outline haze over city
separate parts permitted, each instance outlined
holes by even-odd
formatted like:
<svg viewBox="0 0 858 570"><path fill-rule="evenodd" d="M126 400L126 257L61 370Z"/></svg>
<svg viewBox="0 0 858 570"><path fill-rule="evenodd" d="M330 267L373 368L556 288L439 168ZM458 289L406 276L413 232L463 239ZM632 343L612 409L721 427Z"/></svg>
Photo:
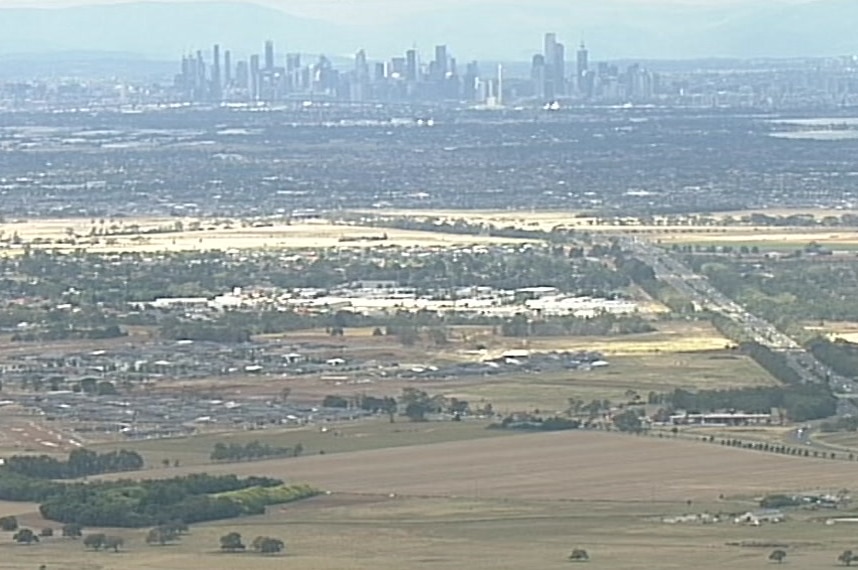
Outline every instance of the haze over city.
<svg viewBox="0 0 858 570"><path fill-rule="evenodd" d="M29 2L0 0L0 50L7 53L39 52L63 50L128 52L161 59L180 49L198 48L219 41L247 50L253 49L251 37L268 36L296 51L342 55L361 49L385 58L405 45L430 46L440 42L452 45L465 57L523 60L527 57L529 38L551 28L585 40L608 57L685 59L707 57L791 57L803 55L840 55L855 48L854 35L848 32L858 13L858 4L845 0L734 0L726 2L682 0L608 0L599 2L540 0L525 2L486 0L423 2L394 2L389 0L297 2L269 0L212 3L204 0L154 3L68 0Z"/></svg>

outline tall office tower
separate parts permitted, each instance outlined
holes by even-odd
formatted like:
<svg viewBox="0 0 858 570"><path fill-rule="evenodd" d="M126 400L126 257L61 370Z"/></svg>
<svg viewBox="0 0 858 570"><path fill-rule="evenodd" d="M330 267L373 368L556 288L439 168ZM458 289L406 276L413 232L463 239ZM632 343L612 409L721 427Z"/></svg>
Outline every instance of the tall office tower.
<svg viewBox="0 0 858 570"><path fill-rule="evenodd" d="M473 102L478 100L479 90L478 92L479 78L479 67L477 61L472 61L471 63L467 64L465 74L463 78L463 90L462 95L463 99Z"/></svg>
<svg viewBox="0 0 858 570"><path fill-rule="evenodd" d="M566 89L566 74L565 51L565 45L559 42L555 44L554 64L553 73L555 94L559 96L567 94Z"/></svg>
<svg viewBox="0 0 858 570"><path fill-rule="evenodd" d="M289 53L286 57L286 69L287 83L286 88L288 92L295 92L303 90L305 87L302 81L301 72L301 57L300 53Z"/></svg>
<svg viewBox="0 0 858 570"><path fill-rule="evenodd" d="M233 78L233 72L231 56L231 50L225 50L224 55L224 72L223 79L224 77L223 85L229 88L232 84Z"/></svg>
<svg viewBox="0 0 858 570"><path fill-rule="evenodd" d="M545 57L540 54L533 55L531 70L531 79L533 86L534 96L539 99L542 100L546 99L546 87L547 83L546 72Z"/></svg>
<svg viewBox="0 0 858 570"><path fill-rule="evenodd" d="M249 93L251 101L258 101L260 97L260 56L255 54L250 57L250 74L249 81L250 79Z"/></svg>
<svg viewBox="0 0 858 570"><path fill-rule="evenodd" d="M557 42L555 33L546 33L544 39L544 49L543 53L545 65L545 79L544 96L549 99L555 97L554 80L556 46Z"/></svg>
<svg viewBox="0 0 858 570"><path fill-rule="evenodd" d="M354 76L353 80L350 84L350 101L362 102L367 100L369 95L369 67L367 61L365 50L359 50L355 56L355 63Z"/></svg>
<svg viewBox="0 0 858 570"><path fill-rule="evenodd" d="M220 102L222 98L222 85L221 70L220 47L219 45L215 44L213 48L213 61L211 77L210 96L212 102Z"/></svg>
<svg viewBox="0 0 858 570"><path fill-rule="evenodd" d="M203 56L202 51L197 51L196 56L196 76L194 82L194 99L197 101L202 101L206 99L207 95L206 85L207 81L206 65Z"/></svg>
<svg viewBox="0 0 858 570"><path fill-rule="evenodd" d="M248 63L244 60L237 62L235 72L235 86L240 89L249 89L249 72Z"/></svg>
<svg viewBox="0 0 858 570"><path fill-rule="evenodd" d="M434 67L436 75L436 79L443 79L446 77L448 70L448 58L446 45L439 45L435 47L435 54Z"/></svg>
<svg viewBox="0 0 858 570"><path fill-rule="evenodd" d="M406 81L415 82L418 80L418 65L417 52L414 48L406 52Z"/></svg>
<svg viewBox="0 0 858 570"><path fill-rule="evenodd" d="M265 42L265 69L270 70L274 68L275 64L275 60L274 45L273 41L269 40Z"/></svg>
<svg viewBox="0 0 858 570"><path fill-rule="evenodd" d="M577 53L576 80L576 87L579 93L583 93L586 82L587 73L589 70L589 55L583 40Z"/></svg>
<svg viewBox="0 0 858 570"><path fill-rule="evenodd" d="M497 69L497 78L495 100L496 105L501 106L503 105L504 97L504 69L502 64L498 64Z"/></svg>

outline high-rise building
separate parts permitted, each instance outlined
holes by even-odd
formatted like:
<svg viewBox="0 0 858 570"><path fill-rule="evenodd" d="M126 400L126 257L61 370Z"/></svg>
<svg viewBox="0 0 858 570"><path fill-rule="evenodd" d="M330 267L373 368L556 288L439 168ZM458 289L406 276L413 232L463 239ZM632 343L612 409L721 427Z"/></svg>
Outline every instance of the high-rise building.
<svg viewBox="0 0 858 570"><path fill-rule="evenodd" d="M223 79L223 85L227 87L231 87L233 80L233 72L231 54L231 50L225 50L224 54Z"/></svg>
<svg viewBox="0 0 858 570"><path fill-rule="evenodd" d="M553 73L555 95L560 96L567 94L566 85L566 74L565 51L565 45L559 42L555 44L554 64Z"/></svg>
<svg viewBox="0 0 858 570"><path fill-rule="evenodd" d="M418 63L417 52L414 48L406 52L406 79L410 82L416 82L418 78Z"/></svg>
<svg viewBox="0 0 858 570"><path fill-rule="evenodd" d="M546 75L546 69L545 58L542 54L537 54L532 57L531 74L531 80L533 87L534 96L538 99L542 100L546 99L546 84L547 80Z"/></svg>
<svg viewBox="0 0 858 570"><path fill-rule="evenodd" d="M255 54L250 57L250 78L249 93L251 101L258 101L260 97L260 85L261 81L260 72L260 56Z"/></svg>
<svg viewBox="0 0 858 570"><path fill-rule="evenodd" d="M355 56L355 66L353 80L350 84L350 101L361 102L366 101L369 97L369 87L370 79L369 68L366 55L365 50L359 50Z"/></svg>
<svg viewBox="0 0 858 570"><path fill-rule="evenodd" d="M576 78L576 83L575 87L579 93L583 94L586 90L587 76L589 69L589 56L588 51L583 41L582 41L577 53Z"/></svg>
<svg viewBox="0 0 858 570"><path fill-rule="evenodd" d="M274 44L272 40L267 40L265 43L265 51L264 49L265 60L264 61L266 70L272 70L275 66L275 57Z"/></svg>
<svg viewBox="0 0 858 570"><path fill-rule="evenodd" d="M245 61L240 61L236 63L235 76L235 86L240 89L250 89L248 63Z"/></svg>
<svg viewBox="0 0 858 570"><path fill-rule="evenodd" d="M221 65L220 46L216 44L213 47L213 60L211 76L210 97L211 101L216 103L222 101L222 88Z"/></svg>
<svg viewBox="0 0 858 570"><path fill-rule="evenodd" d="M449 65L446 45L439 45L435 47L434 71L436 75L435 80L441 80L445 78L447 74Z"/></svg>

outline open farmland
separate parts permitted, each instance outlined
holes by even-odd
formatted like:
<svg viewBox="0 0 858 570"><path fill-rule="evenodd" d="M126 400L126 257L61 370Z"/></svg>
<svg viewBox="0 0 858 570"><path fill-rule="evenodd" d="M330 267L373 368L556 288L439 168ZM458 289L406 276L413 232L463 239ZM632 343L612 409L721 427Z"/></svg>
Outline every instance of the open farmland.
<svg viewBox="0 0 858 570"><path fill-rule="evenodd" d="M813 521L813 514L798 513L784 524L750 527L724 522L714 525L661 523L661 517L681 515L689 512L740 513L753 508L753 501L718 501L692 505L654 502L631 504L591 501L573 502L476 499L438 499L338 494L274 509L264 516L197 526L178 544L154 548L144 545L145 531L116 531L127 543L121 554L86 551L79 542L54 537L32 547L0 544L4 570L31 570L43 564L62 570L183 570L190 568L232 570L237 567L264 570L286 568L302 570L399 570L403 568L462 569L464 560L480 560L474 566L513 570L533 566L552 570L570 567L566 557L573 548L586 548L595 567L613 570L665 570L741 568L754 570L772 567L767 558L773 544L784 545L788 552L787 566L803 568L826 568L834 565L836 556L853 543L854 525L827 526ZM219 537L235 530L248 544L258 534L283 538L287 549L286 555L266 557L253 554L224 554L217 551Z"/></svg>
<svg viewBox="0 0 858 570"><path fill-rule="evenodd" d="M458 235L421 231L382 229L312 220L289 223L281 222L257 226L242 223L238 220L214 220L151 218L125 218L103 224L96 220L82 219L49 219L0 224L0 236L9 239L16 235L20 243L8 243L5 252L10 253L20 252L25 244L33 248L67 251L84 248L91 253L236 250L264 248L277 249L314 249L336 247L425 246L448 246L478 244L522 243L526 240L472 235Z"/></svg>
<svg viewBox="0 0 858 570"><path fill-rule="evenodd" d="M713 444L619 435L610 433L577 431L448 443L239 464L148 470L137 475L148 477L165 477L197 472L283 477L291 481L305 481L334 492L450 497L473 497L536 500L681 501L689 500L710 501L722 496L752 495L788 490L807 490L854 485L856 469L851 463L793 458L725 448ZM125 474L108 476L113 479L130 476Z"/></svg>

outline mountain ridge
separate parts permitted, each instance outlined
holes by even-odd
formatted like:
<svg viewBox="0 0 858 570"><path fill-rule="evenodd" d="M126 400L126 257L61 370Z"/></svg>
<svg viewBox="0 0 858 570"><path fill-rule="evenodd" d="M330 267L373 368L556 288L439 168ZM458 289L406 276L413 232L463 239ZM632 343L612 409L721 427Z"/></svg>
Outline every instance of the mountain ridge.
<svg viewBox="0 0 858 570"><path fill-rule="evenodd" d="M264 40L274 39L280 57L285 52L324 53L344 56L365 48L371 58L384 59L400 54L416 43L426 57L436 43L446 43L459 59L526 60L541 49L543 32L554 31L567 45L567 59L572 59L579 39L586 40L594 59L617 58L667 59L784 57L845 55L858 52L858 36L851 30L858 19L858 3L853 0L818 0L790 6L772 2L747 6L699 6L661 3L642 5L620 0L604 0L594 3L571 2L560 6L537 0L526 7L503 1L491 7L461 5L455 9L427 10L394 23L371 26L356 24L345 25L294 16L284 11L253 4L224 1L202 2L136 2L56 8L0 8L0 54L99 51L135 53L156 58L175 58L198 49L208 51L215 42L239 56L261 52Z"/></svg>

